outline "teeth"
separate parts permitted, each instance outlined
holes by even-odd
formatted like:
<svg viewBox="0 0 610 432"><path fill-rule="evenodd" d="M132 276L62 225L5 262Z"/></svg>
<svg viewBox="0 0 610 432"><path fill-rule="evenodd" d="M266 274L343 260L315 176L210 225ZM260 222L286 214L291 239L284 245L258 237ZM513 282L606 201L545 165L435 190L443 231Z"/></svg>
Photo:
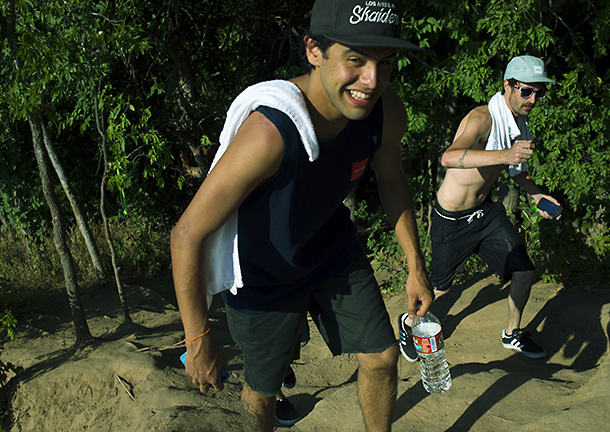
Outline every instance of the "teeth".
<svg viewBox="0 0 610 432"><path fill-rule="evenodd" d="M371 94L366 94L358 91L350 90L350 93L353 98L359 100L367 100L371 98Z"/></svg>

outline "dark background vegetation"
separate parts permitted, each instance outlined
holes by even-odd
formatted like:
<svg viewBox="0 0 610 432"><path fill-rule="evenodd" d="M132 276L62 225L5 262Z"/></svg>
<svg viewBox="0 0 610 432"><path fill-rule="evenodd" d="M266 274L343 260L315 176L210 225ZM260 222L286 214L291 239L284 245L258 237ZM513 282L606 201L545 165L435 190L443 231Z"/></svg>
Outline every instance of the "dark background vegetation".
<svg viewBox="0 0 610 432"><path fill-rule="evenodd" d="M156 277L170 274L168 234L204 178L214 154L226 111L234 97L251 83L299 75L300 36L308 24L312 1L234 0L101 1L77 0L8 0L0 5L2 60L0 67L0 310L3 332L10 338L17 319L47 293L67 293L81 340L87 340L86 318L79 313L79 288L115 282L131 277ZM537 150L530 170L536 180L565 206L561 221L542 220L533 209L530 198L503 177L494 194L503 201L520 232L543 280L578 287L600 283L610 271L609 189L610 185L608 51L610 35L610 2L575 0L441 0L424 3L406 0L403 21L404 38L427 49L420 53L400 52L392 85L402 97L411 119L403 143L404 167L414 193L423 251L429 256L428 226L434 194L443 178L437 159L451 141L462 116L500 90L504 67L513 56L527 54L544 58L551 76L558 82L529 118ZM374 176L369 176L356 191L358 220L378 267L389 276L385 291L398 291L408 272L401 253L376 205ZM101 267L96 267L75 217L74 199L78 204L101 256ZM488 270L475 258L460 277ZM63 184L56 165L48 162L53 155L64 169ZM50 174L44 178L45 160ZM53 211L52 196L58 203Z"/></svg>

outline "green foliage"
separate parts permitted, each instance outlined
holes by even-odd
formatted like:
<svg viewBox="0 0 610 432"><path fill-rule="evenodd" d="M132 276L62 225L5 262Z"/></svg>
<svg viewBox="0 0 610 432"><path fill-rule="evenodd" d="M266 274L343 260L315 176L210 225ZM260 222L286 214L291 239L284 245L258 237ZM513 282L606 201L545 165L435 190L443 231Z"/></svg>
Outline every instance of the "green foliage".
<svg viewBox="0 0 610 432"><path fill-rule="evenodd" d="M134 106L128 103L121 97L116 97L106 93L111 90L108 86L101 97L99 110L103 114L107 110L109 111L104 123L107 125L105 131L112 159L108 163L107 183L110 191L117 191L125 214L128 208L126 196L126 190L148 179L154 180L157 188L163 189L165 182L162 172L170 165L173 158L168 148L155 130L150 128L149 124L151 113L149 108L142 109L138 119ZM137 161L145 158L145 162ZM142 197L138 198L139 203Z"/></svg>
<svg viewBox="0 0 610 432"><path fill-rule="evenodd" d="M474 107L487 103L493 94L500 90L505 67L510 58L527 53L547 60L549 73L559 84L550 85L549 96L538 104L530 117L530 127L537 150L529 169L535 181L556 196L566 208L564 220L558 224L547 221L530 222L532 210L529 205L521 205L515 219L523 223L522 234L527 236L528 249L546 280L565 280L578 274L608 271L598 263L607 262L607 245L610 153L609 132L610 99L607 48L610 36L606 20L610 13L610 3L600 1L549 2L514 0L493 0L489 1L443 1L425 4L406 1L403 32L405 38L427 49L424 53L401 53L393 85L405 103L410 120L404 143L405 164L423 224L419 231L425 233L429 222L423 217L434 200L437 183L438 158L451 142L461 119ZM567 259L572 237L580 256ZM483 268L475 262L472 271ZM521 192L521 202L526 203L525 193ZM556 244L560 238L564 245Z"/></svg>
<svg viewBox="0 0 610 432"><path fill-rule="evenodd" d="M17 0L16 43L13 47L3 32L0 68L0 153L0 205L13 231L23 233L35 247L17 260L14 251L24 246L17 240L0 254L3 271L13 268L11 283L42 287L59 283L61 271L48 244L50 224L32 155L27 117L40 114L45 120L83 207L97 225L99 187L104 167L94 110L94 89L98 89L102 131L107 134L109 150L108 210L117 232L131 232L130 236L117 235L124 270L142 272L170 265L160 255L167 234L198 187L212 159L227 108L234 97L253 81L298 76L299 35L307 25L312 2L288 2L255 0L201 1L170 1L127 0L122 2L73 0L38 2ZM511 57L527 53L545 58L552 77L559 82L533 112L529 121L537 149L531 167L535 180L565 204L564 219L558 223L539 220L523 194L515 218L542 276L552 281L574 276L574 272L607 272L609 235L609 122L610 105L608 59L610 4L604 1L465 0L422 3L405 0L403 37L427 49L421 53L400 52L392 85L404 101L410 120L403 142L404 165L417 203L421 245L429 260L428 211L437 190L438 157L451 142L462 117L476 106L487 102L501 87L504 68ZM379 210L361 208L361 223L372 226L367 244L380 268L395 281L391 290L403 286L407 269L394 237ZM486 268L476 259L464 268L465 275ZM90 271L84 258L78 266L83 280ZM35 274L49 276L50 282L25 278ZM579 252L568 258L572 237ZM73 242L78 256L85 257L78 242ZM6 17L7 2L0 7ZM138 252L135 242L144 242Z"/></svg>
<svg viewBox="0 0 610 432"><path fill-rule="evenodd" d="M39 177L36 172L35 164L32 160L32 155L25 154L20 150L24 145L18 125L13 128L0 128L0 152L2 156L0 160L0 211L6 218L12 231L20 233L23 239L34 247L41 242L48 224L46 218L47 214L38 181ZM2 110L0 110L0 120L5 119Z"/></svg>
<svg viewBox="0 0 610 432"><path fill-rule="evenodd" d="M7 289L2 271L0 267L0 353L4 348L4 346L7 341L12 341L16 340L15 329L17 321L12 312L7 300L10 294ZM0 360L0 394L4 394L9 380L10 376L21 372L22 368L11 363ZM0 414L0 418L2 418L4 414ZM0 260L0 266L2 264Z"/></svg>
<svg viewBox="0 0 610 432"><path fill-rule="evenodd" d="M597 222L594 227L572 218L573 213L568 210L562 212L562 217L555 221L545 219L537 213L533 204L529 200L522 196L518 208L524 216L523 220L517 225L532 260L536 263L537 276L546 282L555 283L576 278L586 277L590 283L596 280L602 283L610 270L609 247L610 232L605 224Z"/></svg>
<svg viewBox="0 0 610 432"><path fill-rule="evenodd" d="M536 177L542 179L549 190L560 192L571 211L583 216L589 222L599 216L609 221L607 212L598 216L598 208L608 208L609 204L608 186L610 182L610 155L608 126L610 119L610 94L608 85L603 83L591 68L581 65L564 75L560 86L554 86L547 103L539 110L533 112L531 122L532 130L538 144L535 155Z"/></svg>

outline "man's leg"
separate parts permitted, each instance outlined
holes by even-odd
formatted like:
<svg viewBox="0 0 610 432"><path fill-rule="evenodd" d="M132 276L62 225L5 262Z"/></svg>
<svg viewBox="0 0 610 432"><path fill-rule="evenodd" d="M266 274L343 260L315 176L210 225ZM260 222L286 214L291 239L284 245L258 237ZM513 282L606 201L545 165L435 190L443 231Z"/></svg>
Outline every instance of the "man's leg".
<svg viewBox="0 0 610 432"><path fill-rule="evenodd" d="M241 403L241 414L243 426L245 432L269 432L273 431L274 423L275 404L276 400L276 396L266 397L261 395L251 390L249 386L245 384L242 392Z"/></svg>
<svg viewBox="0 0 610 432"><path fill-rule="evenodd" d="M245 383L242 393L240 410L243 422L244 431L272 431L275 423L276 401L284 379L287 367L294 358L295 349L298 347L303 325L306 319L308 299L305 297L277 310L263 313L251 314L239 311L227 305L226 316L232 338L241 348L244 360L244 373Z"/></svg>
<svg viewBox="0 0 610 432"><path fill-rule="evenodd" d="M386 432L391 430L396 399L397 383L397 362L399 353L398 348L395 344L381 353L369 354L355 354L359 362L358 379L358 396L363 414L367 432Z"/></svg>
<svg viewBox="0 0 610 432"><path fill-rule="evenodd" d="M546 351L531 340L528 333L520 329L521 319L524 308L529 296L534 277L534 271L524 271L520 272L514 272L512 275L511 289L508 300L509 307L507 328L502 332L502 343L505 348L518 350L527 357L534 359L539 359L546 356Z"/></svg>
<svg viewBox="0 0 610 432"><path fill-rule="evenodd" d="M534 280L535 272L533 271L523 271L521 272L513 272L511 279L511 284L510 293L508 299L508 320L506 330L507 335L512 334L513 330L520 328L521 319L524 308L529 298L532 284Z"/></svg>

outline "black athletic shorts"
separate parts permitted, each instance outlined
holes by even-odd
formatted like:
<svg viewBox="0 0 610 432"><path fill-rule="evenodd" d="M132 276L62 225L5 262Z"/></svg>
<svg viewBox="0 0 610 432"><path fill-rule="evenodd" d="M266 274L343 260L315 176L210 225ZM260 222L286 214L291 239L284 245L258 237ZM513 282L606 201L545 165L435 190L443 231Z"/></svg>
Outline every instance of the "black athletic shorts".
<svg viewBox="0 0 610 432"><path fill-rule="evenodd" d="M488 197L482 204L475 208L454 212L443 209L437 202L433 214L431 230L432 253L431 276L431 282L434 288L441 291L449 289L456 275L466 263L472 254L476 253L496 272L506 280L510 280L512 273L516 272L534 270L534 266L528 255L525 247L516 230L506 215L505 209L502 203L493 201Z"/></svg>
<svg viewBox="0 0 610 432"><path fill-rule="evenodd" d="M308 310L333 355L364 353L380 353L397 343L394 331L382 297L368 260L363 254L344 270L306 296L276 311L252 314L241 312L227 306L226 314L232 337L239 346L244 356L244 369L245 381L252 390L264 396L274 396L280 390L285 373L301 340L302 331Z"/></svg>

